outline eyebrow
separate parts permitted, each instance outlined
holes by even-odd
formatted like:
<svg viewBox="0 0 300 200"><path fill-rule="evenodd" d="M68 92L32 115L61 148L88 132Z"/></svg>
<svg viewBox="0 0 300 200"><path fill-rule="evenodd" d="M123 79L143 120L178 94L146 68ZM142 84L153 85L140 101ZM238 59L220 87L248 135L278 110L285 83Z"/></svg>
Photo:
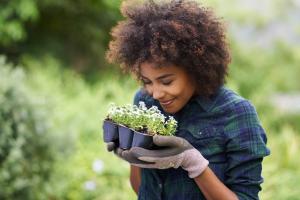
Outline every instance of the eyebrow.
<svg viewBox="0 0 300 200"><path fill-rule="evenodd" d="M174 74L164 74L164 75L157 77L156 80L160 80L171 76L174 76ZM140 76L143 78L148 79L148 78L142 75Z"/></svg>

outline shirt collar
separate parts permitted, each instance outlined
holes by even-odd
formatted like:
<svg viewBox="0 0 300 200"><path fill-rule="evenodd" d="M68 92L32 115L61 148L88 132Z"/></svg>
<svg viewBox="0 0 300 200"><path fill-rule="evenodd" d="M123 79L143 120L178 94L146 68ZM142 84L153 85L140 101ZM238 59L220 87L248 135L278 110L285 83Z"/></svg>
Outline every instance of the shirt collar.
<svg viewBox="0 0 300 200"><path fill-rule="evenodd" d="M219 88L215 94L216 95L210 96L212 97L206 98L204 97L199 95L194 97L193 97L192 101L194 101L200 105L204 110L204 111L208 112L213 108L217 101L218 97L219 97L221 92L224 90L223 86Z"/></svg>

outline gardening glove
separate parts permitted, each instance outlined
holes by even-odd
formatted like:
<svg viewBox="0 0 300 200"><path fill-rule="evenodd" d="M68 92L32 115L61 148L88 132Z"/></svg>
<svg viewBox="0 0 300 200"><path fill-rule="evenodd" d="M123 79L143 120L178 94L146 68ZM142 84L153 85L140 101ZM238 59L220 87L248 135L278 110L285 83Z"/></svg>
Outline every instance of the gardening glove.
<svg viewBox="0 0 300 200"><path fill-rule="evenodd" d="M157 150L150 150L138 147L134 147L129 150L121 151L121 157L128 161L133 165L143 168L150 168L165 169L173 167L174 168L182 167L183 169L187 171L190 178L194 178L200 175L207 167L209 163L201 154L198 150L193 147L189 142L182 138L174 136L164 136L154 135L153 140L154 144L164 148ZM146 163L135 163L136 160L142 161Z"/></svg>
<svg viewBox="0 0 300 200"><path fill-rule="evenodd" d="M123 152L126 151L120 148L118 148L118 145L114 142L108 142L107 145L107 149L110 153L111 152L113 151L115 155L116 155L120 158L130 163L141 164L150 164L152 163L153 165L153 162L147 162L140 160L132 155L127 155L126 153L126 157L123 156Z"/></svg>
<svg viewBox="0 0 300 200"><path fill-rule="evenodd" d="M113 150L114 152L117 147L117 144L114 142L108 142L107 145L107 151L112 152Z"/></svg>

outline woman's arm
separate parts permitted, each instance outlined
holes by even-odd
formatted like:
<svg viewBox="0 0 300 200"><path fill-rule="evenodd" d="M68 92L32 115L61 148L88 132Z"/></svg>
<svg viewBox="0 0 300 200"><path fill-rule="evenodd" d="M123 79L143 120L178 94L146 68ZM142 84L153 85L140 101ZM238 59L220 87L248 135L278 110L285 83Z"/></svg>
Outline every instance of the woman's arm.
<svg viewBox="0 0 300 200"><path fill-rule="evenodd" d="M140 183L141 185L141 175L140 168L132 165L129 166L131 166L130 169L130 182L132 187L136 194L138 194Z"/></svg>
<svg viewBox="0 0 300 200"><path fill-rule="evenodd" d="M220 181L209 167L207 167L200 175L194 178L195 181L199 188L206 198L208 200L238 200L238 198L234 192L233 192Z"/></svg>

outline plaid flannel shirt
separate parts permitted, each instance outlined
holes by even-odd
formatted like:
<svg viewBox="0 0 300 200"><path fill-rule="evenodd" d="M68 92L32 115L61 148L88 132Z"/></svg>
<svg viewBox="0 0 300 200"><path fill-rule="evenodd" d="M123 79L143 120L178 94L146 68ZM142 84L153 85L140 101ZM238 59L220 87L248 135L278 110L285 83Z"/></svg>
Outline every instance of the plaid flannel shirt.
<svg viewBox="0 0 300 200"><path fill-rule="evenodd" d="M192 144L209 162L209 166L219 179L229 188L242 200L255 199L259 199L258 194L261 189L260 184L264 181L261 175L263 157L269 155L270 152L266 145L267 138L265 132L260 123L255 109L251 103L225 87L221 87L215 96L210 99L201 98L200 96L192 97L188 103L177 113L173 116L178 120L178 129L175 136L184 138ZM152 169L141 169L141 183L138 196L138 200L200 200L205 198L193 179L189 178L187 172L181 168L176 169L172 168L164 170ZM134 100L134 104L138 104L139 101L144 101L147 107L156 106L166 115L169 115L163 112L161 107L158 102L141 90L136 93Z"/></svg>

